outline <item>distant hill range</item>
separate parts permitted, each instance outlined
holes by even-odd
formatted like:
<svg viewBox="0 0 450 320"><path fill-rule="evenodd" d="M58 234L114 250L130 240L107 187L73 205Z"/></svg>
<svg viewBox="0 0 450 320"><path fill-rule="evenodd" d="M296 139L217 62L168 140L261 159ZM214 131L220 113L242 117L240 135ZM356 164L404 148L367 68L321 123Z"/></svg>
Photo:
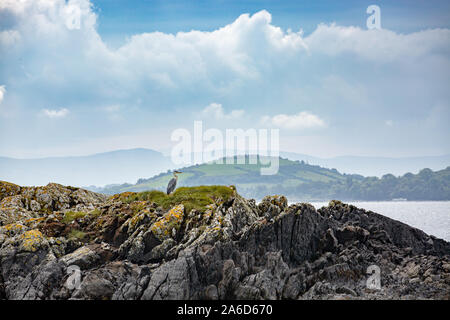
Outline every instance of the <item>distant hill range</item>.
<svg viewBox="0 0 450 320"><path fill-rule="evenodd" d="M260 174L261 165L241 164L204 164L187 167L180 169L184 173L179 176L178 186L219 185L235 185L239 193L247 197L259 199L268 194L282 194L299 201L326 200L332 199L353 200L390 200L394 199L423 200L450 200L450 167L439 171L424 169L417 174L408 173L398 178L391 174L385 174L382 178L370 177L354 174L342 174L335 169L328 169L315 165L308 164L304 161L296 161L280 158L280 165L278 174L270 176ZM142 191L154 189L165 191L168 182L172 176L172 172L165 172L148 179L139 179L136 184L111 185L104 188L90 188L94 191L112 194L129 191Z"/></svg>
<svg viewBox="0 0 450 320"><path fill-rule="evenodd" d="M280 156L292 160L302 160L312 164L328 168L336 168L339 172L351 174L358 174L366 176L375 176L380 177L388 173L398 176L403 175L408 172L413 173L417 173L424 168L428 168L435 171L443 169L450 165L450 154L439 156L411 157L396 158L390 157L377 157L355 156L341 156L329 158L322 158L301 154L289 152L280 152Z"/></svg>
<svg viewBox="0 0 450 320"><path fill-rule="evenodd" d="M130 182L135 182L142 177L149 177L158 174L163 171L174 168L169 157L164 156L162 153L148 149L131 149L129 150L121 150L84 156L68 157L56 157L36 159L19 159L0 157L0 180L10 181L20 185L45 185L50 182L54 182L66 185L70 185L79 187L92 185L101 186L108 184Z"/></svg>
<svg viewBox="0 0 450 320"><path fill-rule="evenodd" d="M61 184L82 187L93 185L98 187L111 184L134 183L141 178L148 178L165 171L175 169L179 166L173 164L170 158L159 152L149 149L127 149L84 156L68 157L55 157L35 159L20 159L0 157L0 180L10 181L22 185L45 185L49 182L56 182ZM366 157L347 156L331 158L320 158L302 154L281 152L279 156L292 160L302 160L311 165L319 165L326 168L335 168L342 173L381 177L383 174L389 173L399 176L408 172L417 173L424 168L429 168L436 171L446 168L450 163L450 155L431 157L401 158Z"/></svg>

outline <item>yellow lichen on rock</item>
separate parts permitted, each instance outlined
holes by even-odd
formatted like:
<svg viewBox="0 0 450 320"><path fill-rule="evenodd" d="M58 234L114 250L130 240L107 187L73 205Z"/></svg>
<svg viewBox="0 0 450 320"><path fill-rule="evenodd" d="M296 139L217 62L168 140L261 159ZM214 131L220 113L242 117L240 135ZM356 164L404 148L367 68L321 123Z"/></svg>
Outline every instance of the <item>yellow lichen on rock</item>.
<svg viewBox="0 0 450 320"><path fill-rule="evenodd" d="M38 249L44 239L44 237L42 233L38 230L36 229L32 229L34 230L27 231L20 236L20 238L22 242L23 249L27 251L34 252Z"/></svg>
<svg viewBox="0 0 450 320"><path fill-rule="evenodd" d="M45 218L44 217L41 217L37 218L31 218L24 220L24 224L30 228L36 228L41 222L45 220Z"/></svg>
<svg viewBox="0 0 450 320"><path fill-rule="evenodd" d="M121 193L115 194L109 197L109 200L114 201L122 201L127 198L131 196L136 194L136 192L125 192Z"/></svg>
<svg viewBox="0 0 450 320"><path fill-rule="evenodd" d="M143 209L143 210L136 214L128 220L128 225L130 230L133 230L141 224L141 222L147 218L150 219L145 221L151 221L155 219L156 219L156 215L154 213L147 209Z"/></svg>
<svg viewBox="0 0 450 320"><path fill-rule="evenodd" d="M282 195L276 195L272 196L269 196L265 197L269 202L279 207L283 208L287 206L288 202L286 197Z"/></svg>
<svg viewBox="0 0 450 320"><path fill-rule="evenodd" d="M5 197L9 196L13 196L16 195L20 193L21 187L12 183L0 180L0 200L1 200Z"/></svg>
<svg viewBox="0 0 450 320"><path fill-rule="evenodd" d="M13 223L0 227L0 233L5 234L8 236L12 236L22 232L27 228L23 224L17 223Z"/></svg>
<svg viewBox="0 0 450 320"><path fill-rule="evenodd" d="M178 230L181 225L184 215L184 204L179 204L171 209L162 217L152 225L151 230L156 237L160 240L163 241L169 237L172 233L172 229Z"/></svg>

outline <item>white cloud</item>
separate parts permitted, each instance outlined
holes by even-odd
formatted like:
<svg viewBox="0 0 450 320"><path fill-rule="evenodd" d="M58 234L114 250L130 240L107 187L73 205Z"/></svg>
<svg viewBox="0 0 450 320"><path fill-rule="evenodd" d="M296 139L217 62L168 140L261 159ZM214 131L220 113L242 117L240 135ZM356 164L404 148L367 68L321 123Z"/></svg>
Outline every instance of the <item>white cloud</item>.
<svg viewBox="0 0 450 320"><path fill-rule="evenodd" d="M45 116L49 118L62 118L66 117L69 113L69 110L65 108L62 108L58 110L44 109L42 110L42 114Z"/></svg>
<svg viewBox="0 0 450 320"><path fill-rule="evenodd" d="M28 127L35 119L26 115L34 115L47 106L67 106L81 117L67 125L79 126L77 131L87 139L108 134L110 126L102 118L123 114L122 130L142 130L147 122L142 117L161 119L160 123L166 123L175 110L206 105L212 101L222 101L225 106L245 105L245 114L279 114L267 118L266 123L287 128L312 128L327 125L320 117L310 113L289 115L295 105L314 105L314 112L332 120L337 133L333 138L340 141L350 141L361 140L360 147L375 131L367 125L383 124L387 113L393 120L401 117L422 119L428 115L427 106L443 101L450 101L450 94L448 90L450 61L450 29L444 28L402 34L387 30L366 30L362 28L323 24L306 37L300 32L285 31L273 24L271 14L266 11L241 15L233 22L215 30L182 32L171 34L159 32L140 33L129 38L119 47L108 47L97 32L98 20L89 0L0 0L0 17L9 24L0 24L4 29L0 29L0 79L8 79L4 84L8 90L8 120L11 125ZM251 126L251 116L243 117L244 110L225 110L218 104L209 110L213 119L236 119L240 117ZM22 130L22 135L8 140L1 148L6 148L31 140L25 135L31 131ZM74 6L80 9L80 28L73 28L72 14ZM48 117L58 117L62 110L49 110ZM43 139L52 132L44 128L40 131ZM109 111L98 112L98 106L111 106ZM136 99L140 99L139 108L134 112L128 112L136 106ZM394 125L403 130L404 120ZM437 115L441 120L444 109L439 109ZM6 121L1 118L0 128L5 128ZM358 128L361 135L355 137L354 133Z"/></svg>
<svg viewBox="0 0 450 320"><path fill-rule="evenodd" d="M386 120L385 123L386 126L392 127L394 124L393 120Z"/></svg>
<svg viewBox="0 0 450 320"><path fill-rule="evenodd" d="M348 53L356 54L356 56L373 61L383 62L392 61L400 61L404 59L419 59L434 53L449 53L450 29L430 29L408 34L400 34L386 29L376 30L367 30L352 26L348 27L343 26L320 24L314 32L305 39L305 44L311 52L322 53L332 56Z"/></svg>
<svg viewBox="0 0 450 320"><path fill-rule="evenodd" d="M131 99L137 96L169 99L175 96L167 93L177 92L177 97L184 94L190 98L193 92L200 92L204 95L225 94L245 95L250 90L275 91L288 85L294 86L309 76L310 68L309 62L320 56L334 57L349 54L365 60L381 62L394 61L412 66L425 56L449 55L450 29L427 30L405 35L386 30L366 30L356 27L343 27L335 25L319 25L313 33L305 38L302 32L285 31L273 25L271 14L264 10L251 15L242 13L234 22L211 32L194 31L169 34L158 32L135 34L122 46L116 49L107 48L96 30L97 17L89 0L72 0L67 3L63 0L35 0L13 1L2 1L0 9L6 15L13 15L14 26L0 35L0 51L15 53L2 59L0 66L17 60L17 55L27 59L27 52L32 52L33 59L26 63L27 69L7 77L13 79L28 73L33 81L38 81L48 88L72 88L73 92L81 91L71 85L75 83L94 99L120 98ZM71 27L74 13L80 13L80 29ZM277 79L276 83L266 79ZM69 64L77 67L67 68Z"/></svg>
<svg viewBox="0 0 450 320"><path fill-rule="evenodd" d="M1 104L4 98L6 91L6 89L4 85L0 85L0 104Z"/></svg>
<svg viewBox="0 0 450 320"><path fill-rule="evenodd" d="M120 111L121 107L121 106L116 104L114 105L110 105L103 108L103 110L109 113L116 113Z"/></svg>
<svg viewBox="0 0 450 320"><path fill-rule="evenodd" d="M216 120L231 119L235 119L240 118L244 115L244 110L232 110L229 114L225 114L224 110L221 104L216 103L212 103L203 109L202 114L205 117L213 116Z"/></svg>
<svg viewBox="0 0 450 320"><path fill-rule="evenodd" d="M305 129L323 127L325 126L325 122L316 115L306 111L301 112L293 115L279 114L272 117L265 116L261 119L263 124L273 125L281 128L290 129Z"/></svg>

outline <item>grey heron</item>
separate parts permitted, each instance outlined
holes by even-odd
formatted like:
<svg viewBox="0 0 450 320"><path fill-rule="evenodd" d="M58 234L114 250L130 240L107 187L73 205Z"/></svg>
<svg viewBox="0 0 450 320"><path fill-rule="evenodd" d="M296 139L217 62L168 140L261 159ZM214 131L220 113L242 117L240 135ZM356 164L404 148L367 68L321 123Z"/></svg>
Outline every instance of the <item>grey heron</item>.
<svg viewBox="0 0 450 320"><path fill-rule="evenodd" d="M177 174L183 173L180 171L174 171L173 174L174 177L169 181L167 188L167 193L168 195L174 191L176 187L178 177Z"/></svg>

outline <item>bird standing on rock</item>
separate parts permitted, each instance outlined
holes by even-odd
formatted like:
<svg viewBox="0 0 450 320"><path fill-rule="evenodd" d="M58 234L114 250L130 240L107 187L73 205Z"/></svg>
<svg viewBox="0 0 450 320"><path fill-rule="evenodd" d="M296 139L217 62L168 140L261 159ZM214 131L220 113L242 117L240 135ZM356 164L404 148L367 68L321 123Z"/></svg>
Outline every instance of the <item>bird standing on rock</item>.
<svg viewBox="0 0 450 320"><path fill-rule="evenodd" d="M177 174L183 173L180 171L174 171L173 174L174 177L169 181L167 188L167 193L168 195L174 191L176 187L178 177Z"/></svg>

